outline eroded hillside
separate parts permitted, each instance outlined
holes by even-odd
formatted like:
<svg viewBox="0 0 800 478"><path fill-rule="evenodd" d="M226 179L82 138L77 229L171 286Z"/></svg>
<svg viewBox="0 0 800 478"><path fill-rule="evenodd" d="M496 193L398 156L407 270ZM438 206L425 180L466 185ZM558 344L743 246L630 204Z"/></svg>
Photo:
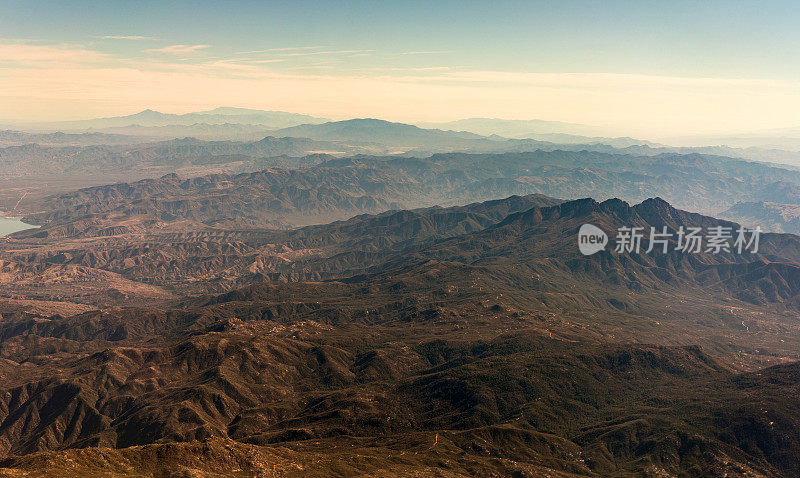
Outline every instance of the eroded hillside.
<svg viewBox="0 0 800 478"><path fill-rule="evenodd" d="M658 198L633 206L618 200L561 201L542 196L524 196L454 207L396 211L292 230L198 228L188 233L148 228L108 235L19 233L3 240L3 300L0 304L0 445L7 470L84 475L105 470L119 475L189 473L295 476L364 473L479 475L580 476L686 474L742 476L792 476L797 473L796 398L800 240L789 234L763 234L758 254L615 253L612 248L589 257L579 254L576 241L579 226L589 222L612 232L618 226L712 227L731 223L678 210ZM157 187L180 188L185 182L174 179Z"/></svg>

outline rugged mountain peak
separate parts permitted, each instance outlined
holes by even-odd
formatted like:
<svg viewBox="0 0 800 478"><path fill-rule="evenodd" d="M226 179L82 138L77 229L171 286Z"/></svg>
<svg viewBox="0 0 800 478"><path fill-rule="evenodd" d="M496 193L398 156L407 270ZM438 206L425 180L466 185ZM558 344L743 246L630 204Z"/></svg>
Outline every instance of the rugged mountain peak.
<svg viewBox="0 0 800 478"><path fill-rule="evenodd" d="M600 203L598 209L603 212L619 216L619 215L626 216L630 215L631 211L631 207L629 203L620 199L616 198L611 198Z"/></svg>
<svg viewBox="0 0 800 478"><path fill-rule="evenodd" d="M511 214L499 223L495 227L515 226L524 228L537 225L545 221L550 221L558 219L582 217L587 216L593 212L600 211L600 204L595 200L591 198L585 198L565 202L557 205L546 207L534 207L525 211Z"/></svg>
<svg viewBox="0 0 800 478"><path fill-rule="evenodd" d="M182 179L178 174L174 173L170 173L161 177L160 179L164 181L182 181Z"/></svg>
<svg viewBox="0 0 800 478"><path fill-rule="evenodd" d="M680 212L674 208L666 201L658 197L648 199L637 205L633 206L633 211L652 225L659 226L675 224L677 222L683 222Z"/></svg>
<svg viewBox="0 0 800 478"><path fill-rule="evenodd" d="M588 216L594 213L609 215L619 218L625 218L630 216L631 212L631 206L626 202L616 198L606 200L601 203L592 198L584 198L576 200L568 201L561 204L543 209L543 218L555 219L559 218L563 219L580 218Z"/></svg>
<svg viewBox="0 0 800 478"><path fill-rule="evenodd" d="M129 118L138 118L145 119L160 118L166 115L165 114L151 109L145 109L138 113L129 116Z"/></svg>
<svg viewBox="0 0 800 478"><path fill-rule="evenodd" d="M509 215L496 226L500 227L515 224L525 228L538 225L544 222L565 221L581 221L608 227L627 226L651 226L659 228L666 226L673 230L683 226L710 226L719 224L735 226L735 224L698 214L690 213L672 207L667 201L657 197L648 199L639 204L633 206L622 200L614 198L599 202L591 198L578 199L547 207L536 207L526 211Z"/></svg>
<svg viewBox="0 0 800 478"><path fill-rule="evenodd" d="M646 208L653 208L661 210L674 210L670 204L665 200L659 197L649 198L645 200L641 203L635 206L637 209Z"/></svg>
<svg viewBox="0 0 800 478"><path fill-rule="evenodd" d="M601 204L591 198L584 198L566 202L560 205L556 206L560 212L560 217L580 217L600 209Z"/></svg>

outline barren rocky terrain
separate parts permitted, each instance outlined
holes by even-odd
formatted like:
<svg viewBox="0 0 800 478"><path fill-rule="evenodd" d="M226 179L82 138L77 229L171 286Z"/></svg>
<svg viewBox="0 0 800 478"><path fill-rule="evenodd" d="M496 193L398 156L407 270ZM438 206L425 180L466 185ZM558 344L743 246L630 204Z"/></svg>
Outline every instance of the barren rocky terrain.
<svg viewBox="0 0 800 478"><path fill-rule="evenodd" d="M54 212L41 231L31 230L3 238L0 313L0 449L4 474L215 474L250 476L408 475L467 476L646 476L679 475L792 476L797 473L796 401L800 238L786 234L764 234L759 254L619 254L610 250L586 258L576 250L577 228L587 222L611 231L620 225L709 227L728 223L675 209L661 199L632 206L619 200L558 200L535 194L460 206L394 211L292 230L211 227L198 221L195 227L119 229L110 234L55 234L65 226ZM64 197L96 208L94 192ZM74 203L61 202L53 211L74 209ZM160 187L184 184L174 179L156 183Z"/></svg>
<svg viewBox="0 0 800 478"><path fill-rule="evenodd" d="M0 152L2 208L39 227L0 237L0 475L7 476L681 476L791 477L800 473L800 438L797 433L800 324L800 237L793 235L800 174L790 167L626 143L557 145L528 139L510 140L368 120L291 125L264 139L162 139L177 127L212 135L237 129L223 123L158 125L155 112L138 115L144 124L100 133L4 134ZM738 229L737 222L763 226L758 251L699 252L657 251L614 252L618 227ZM605 250L586 257L577 248L578 231L584 223L600 227L611 239Z"/></svg>

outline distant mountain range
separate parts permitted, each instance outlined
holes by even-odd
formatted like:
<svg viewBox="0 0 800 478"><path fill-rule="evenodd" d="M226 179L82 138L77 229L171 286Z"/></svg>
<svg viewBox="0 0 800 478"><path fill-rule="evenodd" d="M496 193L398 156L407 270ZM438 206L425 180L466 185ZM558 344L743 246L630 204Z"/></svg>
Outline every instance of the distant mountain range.
<svg viewBox="0 0 800 478"><path fill-rule="evenodd" d="M286 136L369 145L376 152L375 146L383 146L383 153L411 153L418 156L448 151L483 152L525 151L539 148L552 149L554 144L569 149L584 148L594 150L632 148L638 154L657 154L661 152L696 152L791 164L800 166L800 137L796 127L736 136L707 136L692 138L675 138L676 144L695 143L690 147L673 147L641 139L626 137L609 137L608 132L594 126L546 120L510 120L491 118L473 118L441 123L419 123L415 125L372 119L355 119L331 122L325 119L302 114L241 108L221 107L212 110L182 114L167 114L148 109L132 115L76 121L22 125L25 129L45 132L102 133L140 137L129 142L188 137L209 140L254 141L267 136ZM44 145L55 144L85 145L100 144L101 137L88 135L68 137L31 137L29 141ZM19 145L24 139L10 137L8 132L5 139L0 134L0 145ZM105 144L121 144L127 141L110 136Z"/></svg>
<svg viewBox="0 0 800 478"><path fill-rule="evenodd" d="M271 227L286 228L326 222L364 213L378 213L389 209L459 204L515 195L539 194L566 199L590 196L601 199L618 197L635 203L655 194L689 210L712 213L724 212L723 217L778 231L799 232L797 221L775 217L764 223L755 222L760 216L750 208L745 212L734 207L741 203L800 204L800 171L716 156L668 154L645 156L587 151L538 151L521 153L485 154L446 153L420 159L394 156L361 156L340 158L324 155L259 160L255 163L271 167L263 171L234 174L212 174L184 179L172 174L161 178L89 188L48 198L29 199L23 206L30 223L45 225L34 233L43 236L95 235L127 216L129 230L145 230L189 220L201 228ZM307 148L309 140L268 138L256 143L203 142L189 139L166 142L137 152L137 161L145 157L158 158L162 165L192 163L198 170L226 159L239 164L251 155L293 147L293 141ZM111 168L117 156L112 155L106 160Z"/></svg>
<svg viewBox="0 0 800 478"><path fill-rule="evenodd" d="M531 138L535 135L557 134L581 136L601 136L601 129L591 126L564 122L540 120L512 120L493 118L469 118L454 121L434 123L418 123L421 127L461 131L467 131L486 136L496 135L511 138Z"/></svg>
<svg viewBox="0 0 800 478"><path fill-rule="evenodd" d="M78 146L101 145L125 145L149 142L157 140L157 135L148 136L142 135L116 134L109 132L99 132L65 133L61 132L47 133L32 133L10 130L0 130L0 147L7 146L15 146L35 144L45 146Z"/></svg>
<svg viewBox="0 0 800 478"><path fill-rule="evenodd" d="M530 135L537 138L515 139L495 135L484 136L471 132L421 128L413 125L374 119L354 119L341 121L299 125L276 129L257 124L219 123L170 124L157 126L126 125L79 133L31 133L9 130L0 132L0 147L33 144L48 146L66 146L119 145L144 143L158 140L190 137L211 141L255 142L266 137L286 137L312 139L319 143L314 150L347 153L393 154L422 157L441 152L493 153L559 149L576 151L585 150L651 156L666 153L702 153L800 166L800 152L782 150L753 148L734 148L726 146L670 147L632 138L611 138L578 136L558 133Z"/></svg>
<svg viewBox="0 0 800 478"><path fill-rule="evenodd" d="M160 177L174 172L186 179L215 174L245 174L272 168L287 170L313 167L336 157L363 155L386 156L369 166L390 164L388 157L431 158L421 170L395 177L396 170L383 170L379 181L385 186L394 181L418 181L419 193L375 195L366 203L335 199L330 206L288 202L283 213L241 211L251 224L290 227L334 218L341 219L350 214L379 212L390 203L405 207L425 206L450 201L478 201L510 195L539 193L567 199L587 195L602 198L616 196L636 202L648 195L659 195L684 208L714 214L777 231L800 232L800 197L774 185L783 182L795 185L800 152L714 146L676 148L630 138L608 138L546 132L562 127L574 133L592 133L582 126L548 122L472 119L440 125L449 128L471 128L484 133L498 132L552 139L510 138L493 134L427 128L371 118L332 121L289 113L233 108L218 109L175 116L147 110L134 115L78 122L84 130L95 120L102 130L42 133L0 131L0 209L32 212L42 197L85 186ZM496 155L495 170L488 170L472 156L446 157L441 154ZM196 216L202 222L216 224L223 207L206 204L207 212ZM425 170L453 181L443 187L416 175ZM788 164L781 169L760 168L731 158ZM549 158L542 163L519 161L507 153L532 153L530 157ZM364 195L359 186L334 184L344 194ZM540 133L525 135L528 128L539 128ZM457 173L470 179L456 180L449 177ZM537 156L538 151L558 154ZM445 191L436 197L430 191ZM441 169L449 162L451 169Z"/></svg>
<svg viewBox="0 0 800 478"><path fill-rule="evenodd" d="M434 129L425 129L412 125L401 123L395 123L377 119L353 119L349 120L316 124L307 124L277 130L272 133L277 136L305 137L318 140L381 144L408 149L421 149L433 147L441 147L445 145L468 145L470 141L484 141L488 138L473 133L463 132L445 131Z"/></svg>
<svg viewBox="0 0 800 478"><path fill-rule="evenodd" d="M220 107L211 110L179 114L169 114L147 109L132 115L82 120L16 125L5 125L5 129L19 129L52 132L83 132L94 130L110 133L163 137L191 136L214 140L254 140L272 130L304 125L314 125L330 122L324 118L287 112L228 107ZM608 129L590 125L544 120L513 120L494 118L469 118L448 122L417 122L417 126L424 129L469 133L487 137L535 140L563 144L603 144L620 148L635 146L662 147L659 143L641 139L612 135ZM695 147L706 146L796 152L800 151L800 126L760 131L747 134L703 135L680 137L661 140L665 143ZM360 141L367 141L362 134L347 130L340 125L339 132L360 137ZM330 127L327 134L332 134L337 128ZM759 151L750 151L747 157L751 157ZM289 132L296 135L305 128Z"/></svg>
<svg viewBox="0 0 800 478"><path fill-rule="evenodd" d="M713 145L725 145L736 148L751 148L794 151L800 151L800 126L759 130L734 134L714 134L692 135L664 139L672 144L680 144L690 146Z"/></svg>
<svg viewBox="0 0 800 478"><path fill-rule="evenodd" d="M280 128L294 125L322 123L328 120L307 115L277 111L269 111L241 108L221 107L212 110L182 114L170 114L147 109L132 115L73 121L42 123L33 126L42 129L77 130L116 128L133 125L142 126L154 126L234 123L239 124L260 125L270 128Z"/></svg>

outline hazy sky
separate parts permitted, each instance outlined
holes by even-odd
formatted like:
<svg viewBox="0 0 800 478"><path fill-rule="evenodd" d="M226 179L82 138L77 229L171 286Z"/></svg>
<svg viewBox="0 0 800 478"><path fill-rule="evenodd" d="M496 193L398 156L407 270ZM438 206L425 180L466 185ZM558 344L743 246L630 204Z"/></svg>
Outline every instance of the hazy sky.
<svg viewBox="0 0 800 478"><path fill-rule="evenodd" d="M2 0L0 7L0 121L57 120L128 114L147 108L176 113L222 106L233 106L293 111L335 118L376 117L400 121L437 121L479 116L518 119L546 119L607 126L621 133L651 136L718 131L744 131L800 125L800 1L547 1L434 1L152 2L144 1L62 2Z"/></svg>

